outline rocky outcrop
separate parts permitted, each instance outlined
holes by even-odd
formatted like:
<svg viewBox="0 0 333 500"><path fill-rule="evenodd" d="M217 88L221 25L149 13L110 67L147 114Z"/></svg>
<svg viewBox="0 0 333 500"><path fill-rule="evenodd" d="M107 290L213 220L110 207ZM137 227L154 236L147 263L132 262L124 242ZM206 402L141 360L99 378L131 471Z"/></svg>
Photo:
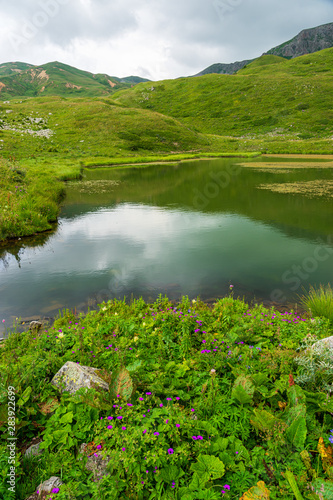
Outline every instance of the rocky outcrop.
<svg viewBox="0 0 333 500"><path fill-rule="evenodd" d="M221 63L217 63L212 65L195 75L193 76L202 76L202 75L215 73L220 74L230 74L230 75L235 73L254 60L252 59L250 60L238 61L233 63L225 64Z"/></svg>
<svg viewBox="0 0 333 500"><path fill-rule="evenodd" d="M51 384L57 387L61 391L67 391L72 394L81 388L85 387L88 388L96 388L108 391L110 386L96 374L97 369L92 367L82 366L69 360L56 374L53 378Z"/></svg>
<svg viewBox="0 0 333 500"><path fill-rule="evenodd" d="M303 30L295 37L289 41L282 44L269 50L266 54L271 54L281 56L289 59L316 52L324 49L333 47L333 22L313 28Z"/></svg>

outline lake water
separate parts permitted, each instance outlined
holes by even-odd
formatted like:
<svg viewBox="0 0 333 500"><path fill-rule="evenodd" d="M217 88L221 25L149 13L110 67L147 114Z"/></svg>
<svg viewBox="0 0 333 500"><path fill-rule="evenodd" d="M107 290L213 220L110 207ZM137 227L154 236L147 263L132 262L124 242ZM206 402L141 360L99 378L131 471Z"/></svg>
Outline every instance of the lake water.
<svg viewBox="0 0 333 500"><path fill-rule="evenodd" d="M333 197L273 192L257 186L274 183L282 184L303 181L333 181L332 168L279 168L276 172L259 170L257 164L270 159L249 160L231 159L193 161L170 165L152 165L145 167L109 168L85 170L82 182L68 184L67 194L58 223L53 232L11 243L0 248L0 321L5 318L5 325L11 325L13 318L52 317L62 308L84 310L110 298L142 297L153 301L161 292L176 300L185 294L192 298L199 296L206 300L226 296L232 283L235 296L244 296L247 300L256 299L279 304L296 301L303 288L333 281ZM237 166L245 161L249 166Z"/></svg>

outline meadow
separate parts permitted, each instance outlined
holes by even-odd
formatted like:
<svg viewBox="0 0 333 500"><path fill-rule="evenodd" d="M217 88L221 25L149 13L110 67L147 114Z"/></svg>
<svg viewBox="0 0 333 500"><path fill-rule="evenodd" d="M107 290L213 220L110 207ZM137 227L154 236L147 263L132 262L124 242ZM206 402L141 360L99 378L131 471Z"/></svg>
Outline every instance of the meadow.
<svg viewBox="0 0 333 500"><path fill-rule="evenodd" d="M333 49L325 50L289 61L275 56L262 56L234 75L219 75L215 74L157 82L144 82L127 89L100 96L91 94L81 97L60 91L57 86L48 88L49 95L36 97L15 97L0 104L0 149L1 161L0 240L32 234L49 229L57 217L59 202L65 187L63 181L79 178L83 166L110 165L170 161L210 156L249 156L259 154L332 154L332 71ZM53 68L52 64L47 69L72 78L87 79L96 86L100 80L73 68Z"/></svg>
<svg viewBox="0 0 333 500"><path fill-rule="evenodd" d="M139 300L106 302L84 316L68 310L63 311L52 326L20 333L14 331L4 343L0 364L1 382L1 459L0 495L6 500L13 498L6 488L7 387L15 387L17 452L16 464L17 500L24 500L30 495L37 499L37 486L51 476L58 476L63 483L51 499L196 499L330 499L333 495L333 464L331 443L333 439L332 364L324 349L311 354L305 350L317 340L332 334L332 318L310 318L307 313L282 312L234 299L232 285L228 296L209 307L198 299L190 300L185 296L178 305L161 296L151 305ZM109 390L81 389L74 394L59 391L50 383L55 374L68 361L97 368L99 376L109 384ZM28 446L42 440L40 455L25 457L24 453ZM101 464L105 458L107 468L91 468L91 461ZM85 442L87 453L81 452Z"/></svg>

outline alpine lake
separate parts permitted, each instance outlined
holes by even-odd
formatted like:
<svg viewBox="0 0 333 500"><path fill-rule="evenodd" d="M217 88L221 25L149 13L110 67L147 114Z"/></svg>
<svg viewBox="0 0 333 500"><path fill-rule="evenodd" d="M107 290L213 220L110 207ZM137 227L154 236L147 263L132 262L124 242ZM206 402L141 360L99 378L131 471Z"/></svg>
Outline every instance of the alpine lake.
<svg viewBox="0 0 333 500"><path fill-rule="evenodd" d="M112 298L131 300L142 296L146 301L154 301L160 293L176 301L183 295L212 302L231 293L248 301L257 301L281 307L297 307L298 297L312 285L333 283L333 160L329 158L261 157L247 160L241 158L188 161L179 163L85 169L81 181L67 183L67 191L58 222L52 231L29 238L10 241L0 247L0 324L4 335L15 319L22 323L39 318L53 318L63 308L84 312Z"/></svg>

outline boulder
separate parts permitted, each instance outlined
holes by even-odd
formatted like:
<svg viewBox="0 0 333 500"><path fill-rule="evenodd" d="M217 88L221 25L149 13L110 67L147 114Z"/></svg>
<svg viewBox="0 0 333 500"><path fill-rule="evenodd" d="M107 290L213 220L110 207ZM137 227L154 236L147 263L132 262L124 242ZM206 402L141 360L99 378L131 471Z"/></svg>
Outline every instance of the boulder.
<svg viewBox="0 0 333 500"><path fill-rule="evenodd" d="M51 478L46 481L45 481L38 486L37 490L39 493L39 495L43 495L43 493L52 493L52 490L56 488L60 488L60 487L63 483L60 478L56 477L57 476L52 476Z"/></svg>
<svg viewBox="0 0 333 500"><path fill-rule="evenodd" d="M40 321L31 321L29 327L30 330L34 330L39 331L43 325L42 324Z"/></svg>
<svg viewBox="0 0 333 500"><path fill-rule="evenodd" d="M99 453L89 453L86 442L80 446L79 452L82 454L88 455L87 461L85 467L88 471L94 472L94 479L97 480L101 479L102 477L111 474L107 469L107 467L111 457L109 456L104 457Z"/></svg>
<svg viewBox="0 0 333 500"><path fill-rule="evenodd" d="M36 443L38 444L31 445L25 452L24 456L27 457L34 456L38 456L42 454L44 450L40 450L39 448L41 443Z"/></svg>
<svg viewBox="0 0 333 500"><path fill-rule="evenodd" d="M318 341L313 344L312 349L313 347L322 348L327 348L333 350L333 336L332 336L325 338Z"/></svg>
<svg viewBox="0 0 333 500"><path fill-rule="evenodd" d="M52 379L51 384L57 387L61 391L67 391L73 395L78 390L83 387L90 388L94 387L98 389L109 390L109 385L96 374L97 369L92 367L83 366L73 362L67 361Z"/></svg>

